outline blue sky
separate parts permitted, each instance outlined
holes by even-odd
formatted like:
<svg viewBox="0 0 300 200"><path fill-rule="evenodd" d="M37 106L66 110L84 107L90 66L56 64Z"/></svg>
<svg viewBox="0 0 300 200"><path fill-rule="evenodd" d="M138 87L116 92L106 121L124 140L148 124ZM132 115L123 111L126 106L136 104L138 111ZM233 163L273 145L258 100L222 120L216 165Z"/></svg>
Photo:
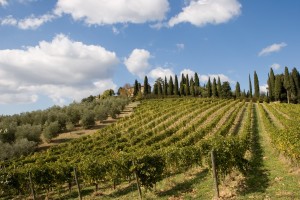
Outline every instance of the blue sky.
<svg viewBox="0 0 300 200"><path fill-rule="evenodd" d="M177 74L199 72L202 86L206 82L209 76L213 77L220 76L222 81L230 81L233 90L237 81L241 84L242 89L248 89L248 75L256 70L262 91L265 90L267 75L271 67L278 73L282 73L285 66L289 66L290 71L295 66L299 71L300 57L300 1L296 0L159 0L91 0L87 1L77 0L0 0L0 114L11 114L46 108L55 105L66 105L74 100L78 101L87 96L100 94L106 89L111 88L115 90L127 83L133 84L135 79L143 83L143 78L146 74L152 83L159 77Z"/></svg>

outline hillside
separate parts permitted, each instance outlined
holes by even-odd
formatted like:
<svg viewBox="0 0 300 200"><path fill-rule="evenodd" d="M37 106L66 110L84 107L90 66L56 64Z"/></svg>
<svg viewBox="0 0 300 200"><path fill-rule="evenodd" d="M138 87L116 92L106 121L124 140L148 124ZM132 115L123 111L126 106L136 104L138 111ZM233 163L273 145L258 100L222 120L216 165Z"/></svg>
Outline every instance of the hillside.
<svg viewBox="0 0 300 200"><path fill-rule="evenodd" d="M38 153L9 162L1 163L0 182L0 198L5 199L10 199L14 196L17 200L27 198L31 195L30 189L29 176L37 197L42 198L46 195L51 199L77 199L77 193L75 186L73 169L76 167L84 199L138 199L135 175L142 187L142 194L145 199L212 199L214 194L210 163L210 152L214 148L218 175L220 182L220 195L222 199L300 199L299 188L300 177L298 169L291 167L300 163L299 122L300 105L296 105L272 103L268 104L263 104L234 100L206 98L169 98L171 99L144 100L138 107L132 115L122 118L115 123L100 130L95 135L83 137ZM72 192L68 193L68 188L73 185Z"/></svg>

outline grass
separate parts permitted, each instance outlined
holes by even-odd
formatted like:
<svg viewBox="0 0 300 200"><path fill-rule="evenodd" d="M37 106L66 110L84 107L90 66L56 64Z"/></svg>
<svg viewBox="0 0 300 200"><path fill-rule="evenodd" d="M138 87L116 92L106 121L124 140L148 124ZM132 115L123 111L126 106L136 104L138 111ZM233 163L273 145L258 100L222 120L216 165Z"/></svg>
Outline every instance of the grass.
<svg viewBox="0 0 300 200"><path fill-rule="evenodd" d="M253 126L258 128L253 130L253 137L252 148L253 156L250 162L252 169L248 174L246 178L246 189L242 191L240 195L237 199L276 199L300 199L300 179L299 175L292 173L289 165L279 158L278 154L273 148L267 133L260 119L260 115L258 111L257 107L255 107L256 113L258 113L254 115L254 122L257 125Z"/></svg>

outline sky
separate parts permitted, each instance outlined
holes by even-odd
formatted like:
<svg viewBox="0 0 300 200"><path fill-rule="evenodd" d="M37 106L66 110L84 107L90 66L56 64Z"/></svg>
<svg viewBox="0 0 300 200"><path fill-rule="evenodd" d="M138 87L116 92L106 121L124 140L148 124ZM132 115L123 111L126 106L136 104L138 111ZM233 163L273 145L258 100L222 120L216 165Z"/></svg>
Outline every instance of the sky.
<svg viewBox="0 0 300 200"><path fill-rule="evenodd" d="M257 72L261 91L266 91L266 85L268 73L272 67L275 73L282 73L286 65L291 71L295 66L299 72L300 60L300 1L294 0L133 0L0 0L0 115L13 114L46 108L57 105L63 106L88 96L101 94L105 89L112 89L116 90L128 83L133 84L135 79L142 83L146 74L151 84L159 77L187 74L191 77L196 71L200 77L201 85L205 84L209 77L213 78L219 76L222 81L229 81L233 90L237 81L241 84L241 89L249 90L248 79L249 73L253 81L253 72Z"/></svg>

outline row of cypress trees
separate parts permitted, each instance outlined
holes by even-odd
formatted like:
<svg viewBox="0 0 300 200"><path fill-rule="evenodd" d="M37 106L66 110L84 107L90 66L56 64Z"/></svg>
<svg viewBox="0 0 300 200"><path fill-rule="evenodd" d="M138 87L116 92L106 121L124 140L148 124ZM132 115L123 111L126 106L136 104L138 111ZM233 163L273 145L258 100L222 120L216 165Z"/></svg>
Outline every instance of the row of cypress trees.
<svg viewBox="0 0 300 200"><path fill-rule="evenodd" d="M258 74L254 70L254 94L252 88L251 76L249 74L249 91L241 91L239 82L237 82L234 91L231 90L230 83L225 81L221 84L220 77L211 79L210 76L206 84L207 85L200 86L199 76L196 72L193 77L189 78L188 74L181 74L181 78L180 83L176 74L173 81L173 76L170 76L169 81L166 76L164 79L158 78L154 83L152 91L146 75L145 77L143 91L141 91L142 85L136 80L135 80L133 96L139 95L148 96L152 95L159 96L195 96L221 98L247 98L256 100L275 101L298 103L300 103L300 75L296 68L293 68L290 74L288 67L285 67L284 73L275 75L272 67L268 76L268 82L267 93L261 93L259 85Z"/></svg>
<svg viewBox="0 0 300 200"><path fill-rule="evenodd" d="M268 75L268 92L269 100L272 101L283 101L289 103L300 103L300 75L296 68L292 68L291 74L289 71L288 67L285 67L284 73L275 75L273 70L271 67L270 72Z"/></svg>
<svg viewBox="0 0 300 200"><path fill-rule="evenodd" d="M215 97L232 98L232 93L231 88L229 82L225 81L222 84L219 76L217 81L214 77L213 81L209 78L207 84L203 86L200 86L199 76L196 72L193 77L189 78L189 74L183 75L182 73L180 83L176 74L173 81L173 76L170 76L169 81L166 76L164 79L158 78L155 82L153 86L153 90L151 92L151 88L148 82L147 75L144 79L144 84L143 91L141 91L141 84L135 79L134 90L133 95L135 96L139 94L139 92L144 94L143 96L151 95L160 96L194 96L211 97ZM239 82L238 85L239 87Z"/></svg>

